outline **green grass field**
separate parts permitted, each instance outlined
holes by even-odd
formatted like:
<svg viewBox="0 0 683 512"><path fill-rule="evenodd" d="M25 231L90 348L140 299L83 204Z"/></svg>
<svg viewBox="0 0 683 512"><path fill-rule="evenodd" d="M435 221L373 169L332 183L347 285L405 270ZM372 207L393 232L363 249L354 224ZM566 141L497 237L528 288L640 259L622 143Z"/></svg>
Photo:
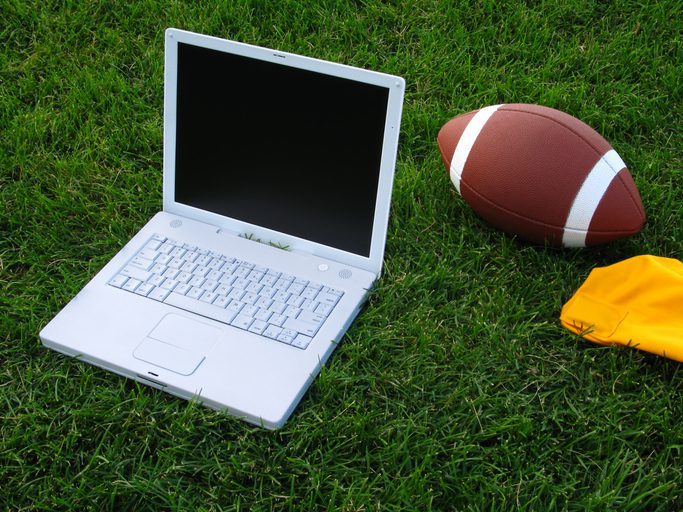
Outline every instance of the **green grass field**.
<svg viewBox="0 0 683 512"><path fill-rule="evenodd" d="M643 253L683 258L683 192L681 114L683 8L678 0L646 1L439 2L432 1L135 2L0 0L0 510L644 510L683 510L683 374L680 363L636 351L594 345L565 331L559 323L559 310L592 269ZM161 206L163 66L163 31L168 25L404 76L407 87L384 273L371 300L283 430L271 433L42 348L37 332ZM522 243L489 227L457 195L446 175L435 141L438 130L451 117L486 105L509 102L539 103L568 112L598 129L627 162L641 193L649 222L639 235L595 250L553 250Z"/></svg>

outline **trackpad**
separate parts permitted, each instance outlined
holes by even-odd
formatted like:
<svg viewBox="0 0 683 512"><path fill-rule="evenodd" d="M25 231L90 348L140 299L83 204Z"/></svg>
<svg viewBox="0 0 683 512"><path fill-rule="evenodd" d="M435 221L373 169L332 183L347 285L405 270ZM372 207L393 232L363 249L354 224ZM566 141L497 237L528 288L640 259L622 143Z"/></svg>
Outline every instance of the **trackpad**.
<svg viewBox="0 0 683 512"><path fill-rule="evenodd" d="M223 333L220 329L207 324L174 314L167 314L134 350L133 355L138 359L166 369L182 375L191 375L203 361L207 353Z"/></svg>

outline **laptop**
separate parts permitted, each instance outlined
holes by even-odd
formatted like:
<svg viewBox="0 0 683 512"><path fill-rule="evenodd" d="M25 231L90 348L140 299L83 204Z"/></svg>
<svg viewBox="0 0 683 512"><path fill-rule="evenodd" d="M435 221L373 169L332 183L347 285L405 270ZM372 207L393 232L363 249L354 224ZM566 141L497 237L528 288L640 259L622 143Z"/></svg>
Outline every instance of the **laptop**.
<svg viewBox="0 0 683 512"><path fill-rule="evenodd" d="M157 213L39 333L47 347L185 399L194 400L271 430L284 424L353 321L381 273L405 84L399 77L170 28L165 34L163 210Z"/></svg>

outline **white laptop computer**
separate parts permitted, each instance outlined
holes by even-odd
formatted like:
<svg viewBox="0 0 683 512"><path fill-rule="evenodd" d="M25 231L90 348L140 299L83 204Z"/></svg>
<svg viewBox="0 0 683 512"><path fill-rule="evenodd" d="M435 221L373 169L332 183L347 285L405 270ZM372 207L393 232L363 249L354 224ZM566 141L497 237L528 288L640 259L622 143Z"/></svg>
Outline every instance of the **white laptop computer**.
<svg viewBox="0 0 683 512"><path fill-rule="evenodd" d="M382 266L404 90L402 78L174 29L165 33L165 77L163 207L39 334L45 346L186 399L193 399L270 429L283 425L359 311Z"/></svg>

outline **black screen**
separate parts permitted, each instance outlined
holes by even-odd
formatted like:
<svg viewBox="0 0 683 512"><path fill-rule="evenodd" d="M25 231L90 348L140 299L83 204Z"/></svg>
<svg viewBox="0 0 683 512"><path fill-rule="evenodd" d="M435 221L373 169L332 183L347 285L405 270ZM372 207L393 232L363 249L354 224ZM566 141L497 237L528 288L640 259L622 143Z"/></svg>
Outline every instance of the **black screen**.
<svg viewBox="0 0 683 512"><path fill-rule="evenodd" d="M178 55L175 201L360 255L369 256L388 96L386 88L180 43Z"/></svg>

